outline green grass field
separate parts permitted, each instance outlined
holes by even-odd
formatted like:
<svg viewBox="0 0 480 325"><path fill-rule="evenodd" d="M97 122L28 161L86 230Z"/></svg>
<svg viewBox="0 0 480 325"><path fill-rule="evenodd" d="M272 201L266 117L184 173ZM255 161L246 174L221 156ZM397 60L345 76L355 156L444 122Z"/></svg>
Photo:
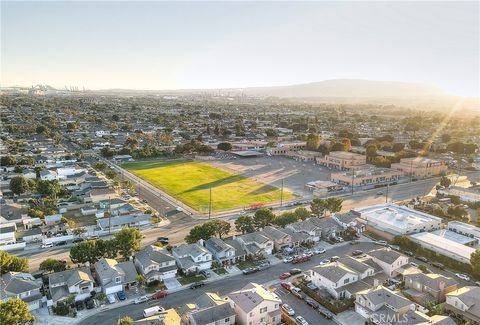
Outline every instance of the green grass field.
<svg viewBox="0 0 480 325"><path fill-rule="evenodd" d="M280 189L263 183L258 182L252 179L217 168L205 163L182 160L167 160L169 161L140 162L124 163L122 167L147 181L193 208L202 212L208 211L209 199L209 189L212 188L212 210L216 211L247 207L256 203L272 203L280 200ZM284 190L283 199L287 200L293 197L292 193Z"/></svg>

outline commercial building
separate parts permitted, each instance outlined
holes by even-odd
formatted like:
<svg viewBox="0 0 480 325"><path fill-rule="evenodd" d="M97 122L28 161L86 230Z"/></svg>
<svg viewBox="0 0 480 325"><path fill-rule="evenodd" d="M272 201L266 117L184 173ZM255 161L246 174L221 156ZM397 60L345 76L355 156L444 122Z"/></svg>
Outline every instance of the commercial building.
<svg viewBox="0 0 480 325"><path fill-rule="evenodd" d="M434 231L431 233L438 235L442 237L456 242L460 244L472 247L476 247L478 243L478 239L461 234L447 229L441 229L439 230Z"/></svg>
<svg viewBox="0 0 480 325"><path fill-rule="evenodd" d="M391 168L401 171L404 175L408 175L414 177L428 177L445 173L447 170L447 166L444 161L440 160L436 160L423 157L416 157L412 158L402 158L399 163L395 163L391 164Z"/></svg>
<svg viewBox="0 0 480 325"><path fill-rule="evenodd" d="M438 192L445 195L451 195L458 196L462 202L480 202L480 187L463 188L463 187L456 186L452 186L449 188L440 189Z"/></svg>
<svg viewBox="0 0 480 325"><path fill-rule="evenodd" d="M306 148L306 142L289 142L287 143L280 143L275 147L268 147L266 151L268 155L286 155L296 151L303 150Z"/></svg>
<svg viewBox="0 0 480 325"><path fill-rule="evenodd" d="M474 248L460 244L454 241L433 233L423 232L411 235L410 236L411 239L425 248L433 251L439 254L446 256L463 263L469 264L471 255L475 250Z"/></svg>
<svg viewBox="0 0 480 325"><path fill-rule="evenodd" d="M402 235L439 229L441 224L441 218L424 213L410 208L389 203L365 207L352 209L351 212L366 222L367 228L375 228L390 234L397 235Z"/></svg>
<svg viewBox="0 0 480 325"><path fill-rule="evenodd" d="M316 162L321 165L334 169L345 170L360 169L365 167L366 163L366 156L350 152L338 151L334 151L323 157L316 158Z"/></svg>
<svg viewBox="0 0 480 325"><path fill-rule="evenodd" d="M380 184L384 184L398 181L402 174L400 171L388 168L382 168L368 165L364 168L360 169L356 169L343 172L333 172L331 175L330 180L335 183L342 185L349 186L366 186Z"/></svg>
<svg viewBox="0 0 480 325"><path fill-rule="evenodd" d="M460 234L468 237L477 239L477 241L480 241L480 228L473 225L457 221L452 221L448 222L448 228L449 230Z"/></svg>

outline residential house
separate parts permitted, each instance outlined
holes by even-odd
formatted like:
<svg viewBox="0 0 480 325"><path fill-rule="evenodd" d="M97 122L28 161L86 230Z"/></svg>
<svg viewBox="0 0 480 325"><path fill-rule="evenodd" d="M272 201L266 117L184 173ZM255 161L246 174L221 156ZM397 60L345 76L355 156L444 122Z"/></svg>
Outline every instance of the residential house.
<svg viewBox="0 0 480 325"><path fill-rule="evenodd" d="M286 226L286 229L290 229L291 230L295 233L302 233L307 235L308 237L308 241L314 242L318 242L321 238L322 232L321 228L315 224L313 220L315 218L309 218L304 220L293 223Z"/></svg>
<svg viewBox="0 0 480 325"><path fill-rule="evenodd" d="M126 226L139 228L140 227L145 226L150 224L151 214L130 214L126 215L107 217L97 219L97 225L103 230L109 230L114 231L122 228Z"/></svg>
<svg viewBox="0 0 480 325"><path fill-rule="evenodd" d="M178 266L183 272L187 274L192 273L196 273L203 270L207 270L211 268L212 262L212 253L206 249L203 245L203 241L200 241L200 243L188 244L184 244L180 245L172 250L172 254L175 258Z"/></svg>
<svg viewBox="0 0 480 325"><path fill-rule="evenodd" d="M174 278L177 273L177 267L175 258L166 250L151 245L145 247L136 253L134 258L134 262L140 274L144 276L147 283L155 281L163 281L166 279Z"/></svg>
<svg viewBox="0 0 480 325"><path fill-rule="evenodd" d="M410 295L419 303L424 304L431 302L437 304L445 301L445 294L457 290L457 282L452 278L443 276L443 275L431 273L427 274L420 272L416 273L411 273L404 276L405 287Z"/></svg>
<svg viewBox="0 0 480 325"><path fill-rule="evenodd" d="M250 283L240 290L232 292L226 295L229 301L233 302L233 307L235 311L237 324L242 325L263 325L270 324L275 325L281 323L281 314L280 305L282 302L278 296L261 285L254 283Z"/></svg>
<svg viewBox="0 0 480 325"><path fill-rule="evenodd" d="M225 264L232 264L236 262L235 253L235 248L231 246L221 239L214 237L212 237L204 242L205 246L212 254L213 259L214 259L220 263Z"/></svg>
<svg viewBox="0 0 480 325"><path fill-rule="evenodd" d="M453 291L446 294L446 301L444 305L446 310L453 313L461 318L474 324L480 324L480 287L476 286L466 286Z"/></svg>
<svg viewBox="0 0 480 325"><path fill-rule="evenodd" d="M235 252L234 261L235 263L243 261L245 261L247 254L246 250L245 250L239 242L231 237L232 238L228 238L224 239L224 242L228 245L234 248Z"/></svg>
<svg viewBox="0 0 480 325"><path fill-rule="evenodd" d="M12 298L17 298L23 300L28 306L29 310L35 310L41 307L42 295L40 291L42 284L41 280L37 280L30 273L12 272L7 272L0 277L0 300L4 302Z"/></svg>
<svg viewBox="0 0 480 325"><path fill-rule="evenodd" d="M334 262L324 265L320 265L311 269L310 274L310 278L315 285L320 288L325 288L335 299L346 298L345 291L340 288L346 285L358 281L359 276L356 271L355 271L343 264L338 262Z"/></svg>
<svg viewBox="0 0 480 325"><path fill-rule="evenodd" d="M372 259L376 263L383 269L384 273L391 277L395 276L398 272L396 271L409 263L409 258L406 256L388 248L380 248L382 249L373 250L367 253Z"/></svg>
<svg viewBox="0 0 480 325"><path fill-rule="evenodd" d="M398 324L407 319L407 317L403 317L410 311L415 311L415 304L406 298L396 293L389 289L382 286L372 288L358 292L356 296L355 307L355 311L363 317L375 324Z"/></svg>
<svg viewBox="0 0 480 325"><path fill-rule="evenodd" d="M264 235L260 232L251 233L242 235L233 238L238 241L246 251L247 255L258 257L264 257L272 254L274 245L273 241Z"/></svg>
<svg viewBox="0 0 480 325"><path fill-rule="evenodd" d="M283 248L292 246L292 237L288 234L284 232L284 231L271 226L266 226L260 233L267 237L268 238L273 241L275 251L281 251Z"/></svg>
<svg viewBox="0 0 480 325"><path fill-rule="evenodd" d="M95 276L98 284L102 287L102 291L106 294L112 294L123 290L136 282L137 271L136 271L134 263L131 261L127 261L119 263L113 259L102 258L94 264Z"/></svg>
<svg viewBox="0 0 480 325"><path fill-rule="evenodd" d="M188 303L183 307L182 318L185 324L194 325L216 325L220 324L231 325L235 325L236 316L232 304L228 301L220 297L215 293L211 293L207 292L196 298L193 303Z"/></svg>
<svg viewBox="0 0 480 325"><path fill-rule="evenodd" d="M87 203L91 202L96 203L100 202L101 201L107 200L116 196L116 191L112 188L94 188L85 193L84 202Z"/></svg>
<svg viewBox="0 0 480 325"><path fill-rule="evenodd" d="M184 325L182 321L180 316L174 308L170 308L159 314L145 318L133 321L133 325Z"/></svg>
<svg viewBox="0 0 480 325"><path fill-rule="evenodd" d="M56 172L51 170L42 170L44 171L40 171L39 175L41 180L48 181L53 181L58 179L58 176Z"/></svg>
<svg viewBox="0 0 480 325"><path fill-rule="evenodd" d="M75 302L87 298L94 289L94 280L88 267L79 267L81 268L70 269L60 272L53 273L48 276L49 289L51 298L54 304L69 297L71 295L75 295Z"/></svg>
<svg viewBox="0 0 480 325"><path fill-rule="evenodd" d="M7 223L0 223L0 245L4 245L17 243L16 242L16 238L15 233L17 229L16 223L14 222L9 222Z"/></svg>

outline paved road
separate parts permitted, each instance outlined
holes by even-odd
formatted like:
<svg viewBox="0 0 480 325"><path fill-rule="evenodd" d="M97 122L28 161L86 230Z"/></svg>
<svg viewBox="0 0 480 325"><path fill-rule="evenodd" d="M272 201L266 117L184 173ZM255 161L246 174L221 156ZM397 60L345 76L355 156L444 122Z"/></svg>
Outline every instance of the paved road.
<svg viewBox="0 0 480 325"><path fill-rule="evenodd" d="M144 309L154 305L160 305L166 308L178 307L193 300L204 292L216 292L222 295L240 289L250 282L254 282L272 286L274 290L279 290L278 285L278 275L289 271L292 267L300 268L305 271L317 265L322 260L336 255L341 257L350 255L353 250L360 249L365 252L381 247L371 242L362 242L355 245L346 244L329 249L325 254L314 256L311 261L295 265L282 263L260 272L248 275L239 275L210 283L201 288L194 291L188 289L171 294L164 299L159 301L154 301L144 304L136 305L132 304L101 312L83 320L79 324L85 325L104 324L102 325L115 324L117 319L127 315L135 319L140 319ZM298 314L303 316L312 324L332 324L327 320L300 301L295 300L296 298L283 292L278 291L280 298L285 300L286 303L291 304ZM473 285L473 282L469 282L456 278L454 274L447 270L440 270L430 265L426 265L434 272L455 278L459 282L460 286ZM418 264L425 264L417 260L410 258Z"/></svg>

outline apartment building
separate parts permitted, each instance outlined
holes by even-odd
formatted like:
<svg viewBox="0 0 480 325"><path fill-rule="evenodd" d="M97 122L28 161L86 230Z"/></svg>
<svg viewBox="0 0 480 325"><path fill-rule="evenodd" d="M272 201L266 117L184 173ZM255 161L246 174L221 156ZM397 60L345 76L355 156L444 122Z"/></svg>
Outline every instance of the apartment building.
<svg viewBox="0 0 480 325"><path fill-rule="evenodd" d="M334 151L323 157L316 158L316 162L319 164L329 168L341 170L352 170L361 169L365 167L366 163L366 156L350 152L338 151Z"/></svg>
<svg viewBox="0 0 480 325"><path fill-rule="evenodd" d="M416 157L412 158L402 158L399 163L392 163L391 166L392 169L396 169L400 171L405 175L416 177L428 177L442 174L446 172L448 168L444 161L440 160L436 160L423 157Z"/></svg>
<svg viewBox="0 0 480 325"><path fill-rule="evenodd" d="M346 186L356 186L356 187L390 183L398 181L402 175L400 171L388 168L381 168L367 165L367 167L360 169L356 169L343 172L332 172L331 175L330 180L335 183Z"/></svg>

